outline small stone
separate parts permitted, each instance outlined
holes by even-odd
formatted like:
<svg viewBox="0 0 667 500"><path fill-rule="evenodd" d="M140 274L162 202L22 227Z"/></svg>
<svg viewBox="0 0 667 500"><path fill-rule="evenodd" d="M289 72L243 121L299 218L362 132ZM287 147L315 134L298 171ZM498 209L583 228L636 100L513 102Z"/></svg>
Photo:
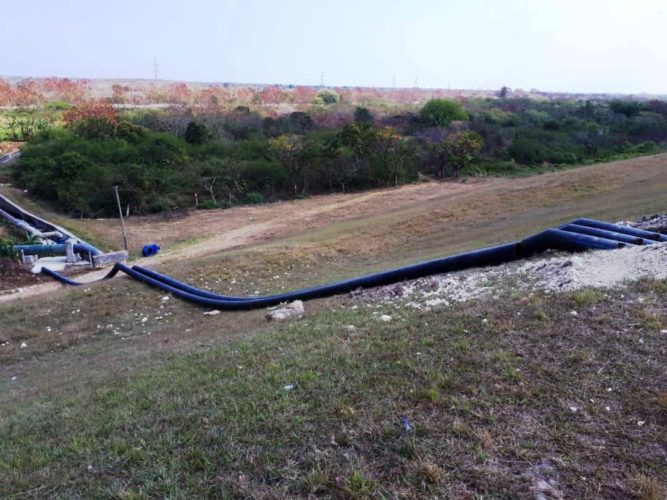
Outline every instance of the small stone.
<svg viewBox="0 0 667 500"><path fill-rule="evenodd" d="M570 313L571 316L576 317L578 316L578 312L574 310L573 309Z"/></svg>
<svg viewBox="0 0 667 500"><path fill-rule="evenodd" d="M382 315L381 315L379 319L384 322L388 322L392 321L392 317L388 315L384 314Z"/></svg>
<svg viewBox="0 0 667 500"><path fill-rule="evenodd" d="M141 321L143 323L144 323L148 321L148 317L143 317Z"/></svg>
<svg viewBox="0 0 667 500"><path fill-rule="evenodd" d="M578 410L579 409L575 406L570 406L569 409L571 412L576 413Z"/></svg>
<svg viewBox="0 0 667 500"><path fill-rule="evenodd" d="M638 422L637 420L637 425L641 427L642 426L647 422L640 420Z"/></svg>
<svg viewBox="0 0 667 500"><path fill-rule="evenodd" d="M27 343L23 342L20 344L20 348L22 349L27 348Z"/></svg>
<svg viewBox="0 0 667 500"><path fill-rule="evenodd" d="M162 302L165 302L171 299L170 298L169 296L163 296L161 299Z"/></svg>
<svg viewBox="0 0 667 500"><path fill-rule="evenodd" d="M268 312L265 317L269 321L279 321L287 319L294 317L301 318L305 313L305 311L302 300L296 300L278 309Z"/></svg>
<svg viewBox="0 0 667 500"><path fill-rule="evenodd" d="M353 332L356 331L356 327L353 325L346 325L344 328L345 330L349 332Z"/></svg>
<svg viewBox="0 0 667 500"><path fill-rule="evenodd" d="M290 391L296 388L297 386L297 384L293 383L292 384L288 384L283 387L284 390L286 391Z"/></svg>
<svg viewBox="0 0 667 500"><path fill-rule="evenodd" d="M212 311L207 311L203 313L204 315L211 316L219 315L222 312L219 310L210 310Z"/></svg>

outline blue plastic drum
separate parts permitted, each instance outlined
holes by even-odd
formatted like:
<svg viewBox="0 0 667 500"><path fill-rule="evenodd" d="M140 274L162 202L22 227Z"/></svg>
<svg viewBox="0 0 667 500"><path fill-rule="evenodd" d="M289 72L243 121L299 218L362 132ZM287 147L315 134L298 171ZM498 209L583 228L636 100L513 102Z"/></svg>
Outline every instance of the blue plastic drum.
<svg viewBox="0 0 667 500"><path fill-rule="evenodd" d="M142 254L144 257L148 257L156 255L159 251L160 250L160 246L158 244L154 243L150 243L150 244L145 245L142 250Z"/></svg>

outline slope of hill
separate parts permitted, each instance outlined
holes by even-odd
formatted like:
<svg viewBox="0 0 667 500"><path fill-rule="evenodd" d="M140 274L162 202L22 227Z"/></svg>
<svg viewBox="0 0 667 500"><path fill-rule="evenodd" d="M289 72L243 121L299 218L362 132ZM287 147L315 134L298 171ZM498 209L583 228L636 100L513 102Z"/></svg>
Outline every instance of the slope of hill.
<svg viewBox="0 0 667 500"><path fill-rule="evenodd" d="M1 494L43 496L287 496L323 494L353 497L392 496L547 495L661 498L664 494L665 341L667 290L664 279L648 279L613 290L584 289L563 294L518 288L513 274L496 279L495 293L476 300L423 310L369 297L346 296L308 302L303 320L267 325L263 311L207 315L201 310L126 279L76 289L58 290L0 305L0 454ZM142 233L160 241L168 251L147 264L203 287L236 294L262 293L311 284L513 239L582 214L616 221L667 210L667 156L660 155L519 179L495 179L469 183L426 184L361 194L328 196L281 204L184 215L173 221L153 217L130 219L132 242L138 246ZM119 238L110 221L66 221L67 225L109 245ZM191 227L206 228L201 241Z"/></svg>

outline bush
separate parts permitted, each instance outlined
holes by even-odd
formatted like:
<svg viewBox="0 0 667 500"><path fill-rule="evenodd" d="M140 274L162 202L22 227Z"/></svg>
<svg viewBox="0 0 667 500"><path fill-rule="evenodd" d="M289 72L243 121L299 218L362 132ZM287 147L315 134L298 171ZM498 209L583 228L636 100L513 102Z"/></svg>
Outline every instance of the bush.
<svg viewBox="0 0 667 500"><path fill-rule="evenodd" d="M364 123L373 123L373 116L367 108L363 107L356 107L354 114L354 121L359 124Z"/></svg>
<svg viewBox="0 0 667 500"><path fill-rule="evenodd" d="M252 161L247 161L242 164L241 172L241 176L248 190L257 192L272 193L285 190L289 183L289 177L283 166L278 162L266 160L256 160Z"/></svg>
<svg viewBox="0 0 667 500"><path fill-rule="evenodd" d="M82 138L92 140L102 140L112 138L116 135L116 124L113 122L103 117L90 117L76 121L73 125L73 129L76 135Z"/></svg>
<svg viewBox="0 0 667 500"><path fill-rule="evenodd" d="M184 140L190 144L204 144L209 138L209 133L208 128L203 124L192 121L188 123L184 135Z"/></svg>
<svg viewBox="0 0 667 500"><path fill-rule="evenodd" d="M612 111L616 113L624 115L629 118L639 115L642 109L642 105L638 102L634 101L615 100L610 102L609 106Z"/></svg>
<svg viewBox="0 0 667 500"><path fill-rule="evenodd" d="M251 191L246 194L245 197L244 201L247 203L252 204L260 204L265 203L266 200L262 194L257 192Z"/></svg>
<svg viewBox="0 0 667 500"><path fill-rule="evenodd" d="M218 208L218 204L213 202L213 200L209 199L205 199L200 201L199 202L196 208L205 210L210 209L214 209Z"/></svg>
<svg viewBox="0 0 667 500"><path fill-rule="evenodd" d="M4 259L17 260L18 258L18 253L14 249L14 243L10 240L4 239L0 239L0 259Z"/></svg>
<svg viewBox="0 0 667 500"><path fill-rule="evenodd" d="M193 120L189 111L135 111L123 113L120 123L112 107L98 103L68 110L69 127L39 127L32 117L6 123L11 133L30 138L12 172L17 185L77 216L115 216L117 210L111 186L118 185L124 209L129 205L131 214L142 214L193 206L196 196L202 209L231 205L237 200L254 203L294 196L336 191L349 191L412 182L420 171L444 176L446 171L473 174L507 175L523 170L521 165L572 164L654 152L667 145L667 105L658 100L647 103L590 101L507 99L469 99L466 105L470 112L470 123L452 130L446 128L452 121L469 119L460 102L433 98L421 110L419 119L409 112L381 115L375 127L371 108L357 107L352 122L348 108L313 108L314 115L299 111L276 117L263 117L246 107ZM339 101L338 95L324 89L316 99L333 103Z"/></svg>
<svg viewBox="0 0 667 500"><path fill-rule="evenodd" d="M46 103L45 108L45 109L49 110L58 111L63 111L71 109L72 105L65 101L54 101Z"/></svg>
<svg viewBox="0 0 667 500"><path fill-rule="evenodd" d="M335 104L340 101L340 97L335 91L331 90L323 90L318 94L317 98L319 98L322 104L326 105Z"/></svg>
<svg viewBox="0 0 667 500"><path fill-rule="evenodd" d="M468 115L461 104L454 101L443 99L430 99L422 108L420 112L420 118L423 124L429 126L442 127L446 127L453 121L460 121L468 119Z"/></svg>

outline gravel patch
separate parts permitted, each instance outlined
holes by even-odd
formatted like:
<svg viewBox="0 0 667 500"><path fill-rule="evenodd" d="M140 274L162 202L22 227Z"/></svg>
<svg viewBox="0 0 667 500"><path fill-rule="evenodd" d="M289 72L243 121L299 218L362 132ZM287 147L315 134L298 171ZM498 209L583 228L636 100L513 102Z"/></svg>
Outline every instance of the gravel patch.
<svg viewBox="0 0 667 500"><path fill-rule="evenodd" d="M667 234L667 213L663 214L655 214L650 216L646 216L636 221L632 222L620 222L624 225L629 225L636 228Z"/></svg>
<svg viewBox="0 0 667 500"><path fill-rule="evenodd" d="M425 310L458 302L487 298L497 298L508 293L529 293L533 291L542 291L546 293L572 291L584 288L610 288L642 278L667 279L667 243L659 243L651 245L611 250L590 251L578 254L554 253L524 261L511 263L499 266L437 275L360 292L356 295L366 300L378 301Z"/></svg>

